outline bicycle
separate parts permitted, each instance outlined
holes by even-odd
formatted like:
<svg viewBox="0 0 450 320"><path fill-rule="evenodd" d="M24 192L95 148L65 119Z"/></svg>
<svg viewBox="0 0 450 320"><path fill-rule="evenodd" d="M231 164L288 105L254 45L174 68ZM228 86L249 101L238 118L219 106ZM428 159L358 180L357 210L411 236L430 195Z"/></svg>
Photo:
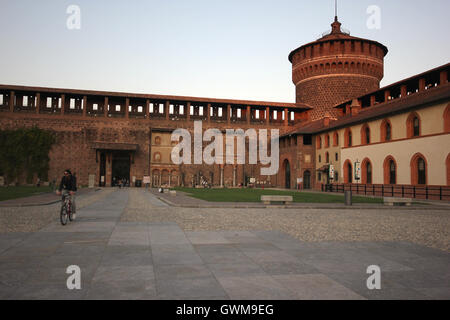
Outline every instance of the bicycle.
<svg viewBox="0 0 450 320"><path fill-rule="evenodd" d="M73 221L73 212L74 210L71 199L69 194L63 194L62 199L62 204L60 212L60 220L62 225L66 225L67 224L68 220Z"/></svg>

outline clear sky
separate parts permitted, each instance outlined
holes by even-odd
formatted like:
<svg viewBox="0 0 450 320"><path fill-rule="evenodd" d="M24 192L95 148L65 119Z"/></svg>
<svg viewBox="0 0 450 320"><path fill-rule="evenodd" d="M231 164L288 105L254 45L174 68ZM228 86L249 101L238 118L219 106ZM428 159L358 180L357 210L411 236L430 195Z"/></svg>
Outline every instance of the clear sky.
<svg viewBox="0 0 450 320"><path fill-rule="evenodd" d="M0 84L7 84L144 93L290 102L295 101L295 88L291 80L291 66L287 55L295 48L319 38L321 33L329 29L334 17L334 0L272 0L71 0L0 0ZM338 18L352 35L379 41L389 48L385 61L385 75L382 86L450 62L450 46L448 26L449 0L339 0ZM72 3L81 9L81 29L69 30L65 24L70 15L65 11ZM377 5L381 10L381 26L379 30L366 27L369 16L366 11L370 5Z"/></svg>

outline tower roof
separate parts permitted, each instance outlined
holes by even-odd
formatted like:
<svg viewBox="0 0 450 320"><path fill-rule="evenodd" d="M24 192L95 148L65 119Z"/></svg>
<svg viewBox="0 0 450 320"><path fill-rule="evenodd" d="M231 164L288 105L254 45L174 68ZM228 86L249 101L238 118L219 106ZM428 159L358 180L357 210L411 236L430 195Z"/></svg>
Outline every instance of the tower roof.
<svg viewBox="0 0 450 320"><path fill-rule="evenodd" d="M290 53L288 58L290 62L292 62L292 58L295 53L301 49L315 44L329 42L339 40L355 40L362 41L374 44L382 48L386 56L388 48L382 44L376 41L357 37L351 36L349 32L342 30L341 26L342 24L338 21L338 17L335 15L335 19L331 26L332 28L330 32L327 32L322 35L322 37L315 41L306 44L301 46L294 50Z"/></svg>

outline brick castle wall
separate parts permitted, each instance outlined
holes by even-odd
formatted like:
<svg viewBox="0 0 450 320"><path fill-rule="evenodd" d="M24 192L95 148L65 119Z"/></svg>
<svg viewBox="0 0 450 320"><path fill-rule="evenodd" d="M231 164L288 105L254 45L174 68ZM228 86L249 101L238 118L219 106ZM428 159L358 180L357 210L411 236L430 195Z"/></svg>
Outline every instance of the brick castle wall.
<svg viewBox="0 0 450 320"><path fill-rule="evenodd" d="M314 106L314 109L310 111L312 120L322 119L327 111L333 117L339 117L339 111L331 107L359 96L366 94L379 88L379 81L374 78L357 75L341 75L339 76L327 76L319 78L310 79L303 81L296 86L296 100Z"/></svg>
<svg viewBox="0 0 450 320"><path fill-rule="evenodd" d="M11 129L36 126L42 129L53 131L56 135L56 142L49 154L50 160L48 178L50 182L54 180L59 182L65 169L69 169L77 175L78 185L86 187L89 183L89 175L95 175L95 185L98 186L100 181L100 151L96 152L93 146L95 142L102 142L135 144L139 146L137 152L134 154L130 169L130 179L134 176L140 180L143 176L150 175L153 169L160 164L153 161L150 154L152 138L162 128L170 135L171 131L182 127L189 129L193 138L193 122L139 119L101 118L90 117L86 118L70 115L54 115L32 114L20 112L11 113L3 112L0 121L1 129ZM238 165L224 164L224 186L238 185L245 182L245 176L255 177L257 181L267 180L267 176L260 176L260 165ZM186 165L176 166L171 164L166 167L171 170L175 168L179 175L181 184L181 174L183 172L186 186L190 186L193 176L200 173L206 177L209 182L212 173L213 185L220 186L220 165ZM245 130L249 128L260 129L279 129L281 136L288 128L281 126L268 126L264 124L254 124L238 123L234 124L207 122L203 121L203 130L210 128L218 128L222 130L229 128ZM111 172L112 154L106 156L106 186L111 184ZM271 185L280 185L277 176L271 176ZM25 177L21 177L18 182L25 183ZM235 180L233 184L234 171L233 167L236 167ZM246 156L248 164L248 151ZM208 145L205 141L204 146Z"/></svg>

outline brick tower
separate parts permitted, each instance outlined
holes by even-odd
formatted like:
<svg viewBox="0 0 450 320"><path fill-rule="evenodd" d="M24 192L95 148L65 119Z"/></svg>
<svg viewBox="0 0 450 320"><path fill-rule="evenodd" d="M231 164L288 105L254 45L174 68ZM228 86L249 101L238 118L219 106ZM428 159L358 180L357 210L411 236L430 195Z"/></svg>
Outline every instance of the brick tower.
<svg viewBox="0 0 450 320"><path fill-rule="evenodd" d="M322 119L327 110L331 116L337 116L337 111L332 108L336 105L379 88L380 82L383 77L384 57L388 51L387 47L375 41L354 37L347 32L341 31L341 25L336 15L335 20L331 25L332 30L316 41L301 46L290 53L289 60L292 64L292 78L296 88L296 103L305 103L314 108L311 112L311 120Z"/></svg>

